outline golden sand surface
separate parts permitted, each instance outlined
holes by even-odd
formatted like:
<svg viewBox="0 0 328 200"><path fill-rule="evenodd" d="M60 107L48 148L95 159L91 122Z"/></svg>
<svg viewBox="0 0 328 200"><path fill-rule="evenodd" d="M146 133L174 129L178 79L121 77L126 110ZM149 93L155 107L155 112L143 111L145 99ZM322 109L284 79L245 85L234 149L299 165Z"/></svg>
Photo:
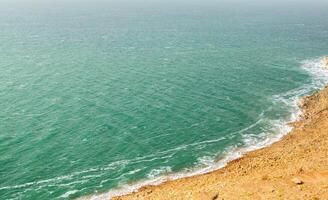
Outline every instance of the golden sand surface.
<svg viewBox="0 0 328 200"><path fill-rule="evenodd" d="M208 173L180 179L168 181L156 186L146 186L133 193L112 198L116 200L133 200L137 199L146 200L176 200L180 199L193 200L206 200L257 199L321 199L328 200L328 85L323 90L319 91L308 97L303 98L299 103L303 111L301 120L291 124L294 128L290 133L277 142L267 147L247 153L244 157L229 162L226 167Z"/></svg>

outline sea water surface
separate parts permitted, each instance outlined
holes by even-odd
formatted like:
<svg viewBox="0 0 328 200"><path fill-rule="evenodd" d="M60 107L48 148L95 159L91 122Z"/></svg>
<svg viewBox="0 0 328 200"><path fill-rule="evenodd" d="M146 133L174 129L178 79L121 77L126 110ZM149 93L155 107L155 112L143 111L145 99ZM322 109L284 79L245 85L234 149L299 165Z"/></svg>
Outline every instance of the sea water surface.
<svg viewBox="0 0 328 200"><path fill-rule="evenodd" d="M140 1L75 1L3 0L0 5L0 199L70 199L130 186L141 181L153 180L174 174L182 175L194 171L208 169L237 150L266 144L288 130L284 124L296 114L296 99L322 87L327 79L321 70L319 58L328 53L328 4L324 1L295 1L274 3L269 1L221 1L217 0L195 1Z"/></svg>

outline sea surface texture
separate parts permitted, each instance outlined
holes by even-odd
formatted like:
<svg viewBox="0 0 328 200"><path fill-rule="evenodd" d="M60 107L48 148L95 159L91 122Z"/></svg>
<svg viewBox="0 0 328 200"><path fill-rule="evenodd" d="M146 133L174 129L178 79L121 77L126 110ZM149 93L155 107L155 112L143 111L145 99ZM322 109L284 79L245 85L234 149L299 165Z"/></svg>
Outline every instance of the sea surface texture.
<svg viewBox="0 0 328 200"><path fill-rule="evenodd" d="M245 1L143 1L139 0L129 1L13 1L5 0L0 5L0 199L22 199L27 200L50 199L68 199L130 187L141 182L155 180L168 176L183 176L193 172L210 170L221 161L241 149L267 143L287 131L285 123L297 114L296 100L300 97L322 87L325 79L321 72L319 57L328 54L328 3L324 1L257 2Z"/></svg>

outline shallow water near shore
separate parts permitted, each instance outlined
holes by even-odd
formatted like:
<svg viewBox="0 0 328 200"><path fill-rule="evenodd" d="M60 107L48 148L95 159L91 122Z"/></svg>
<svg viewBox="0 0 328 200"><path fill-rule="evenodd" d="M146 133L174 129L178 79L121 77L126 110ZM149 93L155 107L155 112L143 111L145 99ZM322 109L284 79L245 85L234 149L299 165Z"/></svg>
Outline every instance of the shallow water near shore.
<svg viewBox="0 0 328 200"><path fill-rule="evenodd" d="M36 4L28 6L19 6L13 3L0 6L0 165L0 197L4 199L68 199L122 188L127 191L140 183L161 181L163 177L178 177L208 171L223 165L228 160L240 155L241 150L247 150L268 144L289 131L285 121L296 119L298 114L297 99L323 86L328 79L324 74L320 57L327 54L328 15L321 4L291 6L278 4L270 7L263 5L244 5L239 7L228 3L221 4L212 0L201 4L187 2L176 5L145 2L131 6L115 3L96 2L93 6L62 3L52 5Z"/></svg>

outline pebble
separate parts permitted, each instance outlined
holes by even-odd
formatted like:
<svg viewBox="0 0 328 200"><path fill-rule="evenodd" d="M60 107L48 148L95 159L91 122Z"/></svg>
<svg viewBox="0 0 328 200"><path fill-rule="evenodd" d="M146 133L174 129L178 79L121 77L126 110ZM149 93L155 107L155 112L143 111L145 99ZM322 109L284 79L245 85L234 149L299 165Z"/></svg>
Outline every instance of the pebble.
<svg viewBox="0 0 328 200"><path fill-rule="evenodd" d="M298 185L300 185L304 183L302 180L296 177L292 179L292 183L293 182Z"/></svg>

